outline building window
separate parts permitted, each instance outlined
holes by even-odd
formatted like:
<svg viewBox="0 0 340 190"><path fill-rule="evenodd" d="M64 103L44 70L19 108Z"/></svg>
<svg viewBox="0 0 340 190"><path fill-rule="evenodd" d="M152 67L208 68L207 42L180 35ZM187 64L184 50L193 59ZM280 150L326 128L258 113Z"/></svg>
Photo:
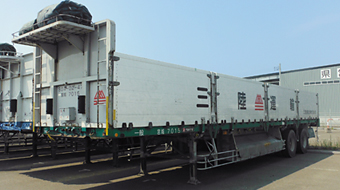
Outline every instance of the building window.
<svg viewBox="0 0 340 190"><path fill-rule="evenodd" d="M340 80L331 80L327 81L319 81L305 82L302 84L305 86L316 85L320 85L335 84L340 84Z"/></svg>

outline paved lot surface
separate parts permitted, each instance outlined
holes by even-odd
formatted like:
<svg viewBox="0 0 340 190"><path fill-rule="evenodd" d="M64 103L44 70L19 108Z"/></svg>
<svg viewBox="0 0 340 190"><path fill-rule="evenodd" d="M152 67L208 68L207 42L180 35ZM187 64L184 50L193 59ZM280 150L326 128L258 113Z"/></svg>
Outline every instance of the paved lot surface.
<svg viewBox="0 0 340 190"><path fill-rule="evenodd" d="M340 128L335 128L328 130L324 127L319 127L318 130L316 129L318 128L314 128L314 130L317 130L319 132L315 134L318 135L318 138L312 138L311 137L310 142L313 142L317 140L321 141L324 140L331 140L333 142L339 142L340 144Z"/></svg>
<svg viewBox="0 0 340 190"><path fill-rule="evenodd" d="M93 190L108 189L143 190L162 189L183 189L188 190L193 189L197 190L202 189L288 189L292 190L297 189L339 189L340 181L340 152L322 151L311 150L308 154L299 154L294 158L287 158L283 157L279 154L274 154L206 171L199 171L198 177L202 184L196 186L187 184L189 176L189 169L184 160L165 158L150 158L148 161L149 176L144 176L138 175L139 169L139 162L137 159L129 162L125 159L120 159L120 167L114 168L111 164L111 155L96 155L92 156L93 165L83 165L84 152L58 154L58 160L52 160L48 149L39 151L40 157L36 158L30 158L31 151L12 151L9 155L3 154L2 149L0 151L0 190L5 189L23 189L27 190L54 189L62 190L87 189ZM330 134L319 128L319 141L326 139L335 139L340 138L340 130L332 130ZM310 138L310 142L317 140Z"/></svg>
<svg viewBox="0 0 340 190"><path fill-rule="evenodd" d="M148 177L136 175L139 170L138 160L130 162L121 160L121 167L115 168L111 167L110 155L101 155L93 156L94 163L90 165L82 165L82 153L64 154L59 156L57 160L53 160L48 156L42 156L38 158L30 158L24 154L13 154L7 155L0 154L0 189L61 189L65 190L72 189L89 189L93 190L106 189L136 189L140 190L161 189L184 189L188 190L193 189L299 189L339 189L340 181L340 155L325 154L319 153L298 154L294 159L285 158L278 154L269 155L243 162L214 169L206 171L199 172L198 177L202 184L196 186L187 184L189 174L189 170L182 160L158 158L149 159L148 170L153 172Z"/></svg>

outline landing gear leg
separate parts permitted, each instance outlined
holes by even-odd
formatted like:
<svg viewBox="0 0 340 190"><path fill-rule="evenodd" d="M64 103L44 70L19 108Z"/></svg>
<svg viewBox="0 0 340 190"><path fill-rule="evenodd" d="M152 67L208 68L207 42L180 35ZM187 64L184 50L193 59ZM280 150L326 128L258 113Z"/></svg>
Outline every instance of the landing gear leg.
<svg viewBox="0 0 340 190"><path fill-rule="evenodd" d="M37 148L37 140L38 136L36 132L33 132L33 134L32 145L33 143L32 148L33 154L32 152L32 157L38 157Z"/></svg>
<svg viewBox="0 0 340 190"><path fill-rule="evenodd" d="M84 138L85 144L85 157L84 164L91 164L91 157L90 159L91 155L91 138L87 136Z"/></svg>
<svg viewBox="0 0 340 190"><path fill-rule="evenodd" d="M197 178L197 142L195 140L193 135L192 134L189 138L189 143L190 161L190 178L188 182L190 184L196 185L200 183Z"/></svg>
<svg viewBox="0 0 340 190"><path fill-rule="evenodd" d="M51 139L51 153L52 159L56 159L57 157L57 148L58 150L57 138L55 139Z"/></svg>
<svg viewBox="0 0 340 190"><path fill-rule="evenodd" d="M4 137L4 154L9 154L9 132L5 132Z"/></svg>
<svg viewBox="0 0 340 190"><path fill-rule="evenodd" d="M138 174L146 176L148 175L147 169L146 158L147 157L146 152L146 141L145 137L141 137L140 140L141 155L140 156L140 173Z"/></svg>
<svg viewBox="0 0 340 190"><path fill-rule="evenodd" d="M112 139L112 148L113 156L112 154L113 158L113 165L114 167L118 167L118 139Z"/></svg>

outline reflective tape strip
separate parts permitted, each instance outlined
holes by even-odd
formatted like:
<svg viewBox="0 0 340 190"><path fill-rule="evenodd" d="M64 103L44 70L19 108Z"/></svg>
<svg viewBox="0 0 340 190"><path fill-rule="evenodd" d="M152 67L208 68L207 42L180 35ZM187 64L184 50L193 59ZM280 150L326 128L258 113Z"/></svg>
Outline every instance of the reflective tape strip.
<svg viewBox="0 0 340 190"><path fill-rule="evenodd" d="M108 135L109 123L109 116L108 112L109 104L109 96L107 96L106 99L106 137Z"/></svg>
<svg viewBox="0 0 340 190"><path fill-rule="evenodd" d="M35 102L33 102L33 122L32 120L33 124L33 132L35 132Z"/></svg>

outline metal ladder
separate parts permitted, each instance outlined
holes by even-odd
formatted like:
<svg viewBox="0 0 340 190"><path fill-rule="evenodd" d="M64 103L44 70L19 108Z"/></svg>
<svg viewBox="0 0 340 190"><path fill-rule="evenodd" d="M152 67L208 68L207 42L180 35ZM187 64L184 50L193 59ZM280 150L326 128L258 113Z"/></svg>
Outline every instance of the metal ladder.
<svg viewBox="0 0 340 190"><path fill-rule="evenodd" d="M105 44L106 44L107 36L102 37L100 31L101 33L100 26L101 25L97 25L96 27L97 33L97 128L99 128L99 115L100 117L99 106L100 105L99 102L100 80L100 64L102 63L106 63L106 57L103 57L105 58L101 60L101 52L100 50L101 46L100 46L102 42Z"/></svg>
<svg viewBox="0 0 340 190"><path fill-rule="evenodd" d="M36 126L37 122L39 125L37 126L41 127L41 101L42 81L42 49L38 47L36 47L35 66L35 71L33 86L34 91L33 104L33 132L36 132Z"/></svg>
<svg viewBox="0 0 340 190"><path fill-rule="evenodd" d="M237 152L237 150L230 150L226 151L214 153L212 153L201 155L197 155L198 159L197 161L198 167L197 169L200 170L205 170L222 166L234 163L238 161L238 159L237 159L239 156Z"/></svg>
<svg viewBox="0 0 340 190"><path fill-rule="evenodd" d="M238 148L236 144L235 138L233 134L228 138L232 141L228 143L233 143L233 147L229 147L228 150L218 151L218 149L216 143L216 138L212 138L204 140L209 151L209 153L203 154L198 154L197 157L197 169L200 170L205 170L222 166L234 163L239 161L239 153Z"/></svg>

